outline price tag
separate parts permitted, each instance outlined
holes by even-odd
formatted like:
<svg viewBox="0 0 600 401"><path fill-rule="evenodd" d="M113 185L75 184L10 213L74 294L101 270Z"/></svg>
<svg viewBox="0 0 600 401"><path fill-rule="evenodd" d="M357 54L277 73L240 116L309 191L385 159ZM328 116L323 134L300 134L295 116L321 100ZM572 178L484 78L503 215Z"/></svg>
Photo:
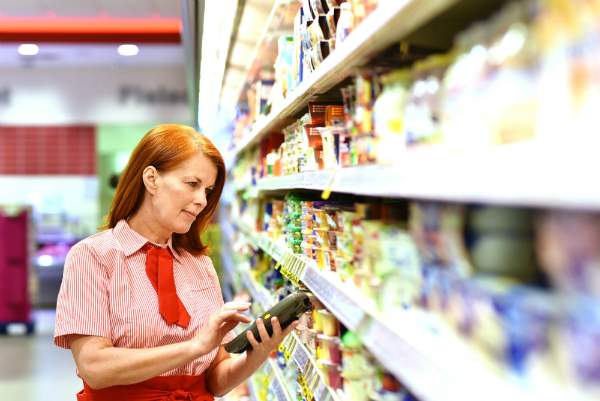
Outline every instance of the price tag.
<svg viewBox="0 0 600 401"><path fill-rule="evenodd" d="M318 384L322 384L320 378L318 374L315 374L313 378L307 383L307 391L310 396L311 399L315 399L317 401L321 400L318 398L319 394L317 391L316 392Z"/></svg>
<svg viewBox="0 0 600 401"><path fill-rule="evenodd" d="M294 353L294 360L296 363L300 371L303 373L306 371L306 368L309 361L308 355L307 355L305 350L302 346L298 345Z"/></svg>
<svg viewBox="0 0 600 401"><path fill-rule="evenodd" d="M299 270L299 258L295 255L294 255L291 262L290 269L294 276L295 277L297 277Z"/></svg>
<svg viewBox="0 0 600 401"><path fill-rule="evenodd" d="M274 381L274 389L273 389L277 400L280 401L287 401L287 399L285 391L282 386L278 378Z"/></svg>
<svg viewBox="0 0 600 401"><path fill-rule="evenodd" d="M318 369L311 363L307 365L305 372L306 385L307 384L310 388L310 386L317 377L318 379Z"/></svg>
<svg viewBox="0 0 600 401"><path fill-rule="evenodd" d="M290 253L289 252L284 255L281 266L281 270L282 274L287 274L290 257Z"/></svg>
<svg viewBox="0 0 600 401"><path fill-rule="evenodd" d="M302 386L302 392L306 400L313 400L314 398L314 397L307 385L303 385L305 386Z"/></svg>

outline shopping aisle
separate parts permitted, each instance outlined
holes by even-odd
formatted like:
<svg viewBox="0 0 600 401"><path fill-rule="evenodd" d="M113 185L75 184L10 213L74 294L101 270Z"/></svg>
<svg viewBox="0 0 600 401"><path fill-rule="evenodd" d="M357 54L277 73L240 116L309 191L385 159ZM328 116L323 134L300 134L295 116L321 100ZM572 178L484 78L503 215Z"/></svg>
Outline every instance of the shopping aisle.
<svg viewBox="0 0 600 401"><path fill-rule="evenodd" d="M200 73L199 126L211 134L209 103L219 98L218 110L235 109L223 130L228 139L229 190L221 210L225 279L230 292L253 301L254 316L265 316L269 308L292 293L307 292L313 306L271 360L248 382L252 400L367 401L379 400L461 401L592 401L600 396L600 235L600 192L596 184L598 137L588 128L596 125L600 105L598 19L599 1L491 0L396 1L392 0L245 1L239 18L207 5L205 21L222 20L218 32L205 23L203 37L229 38L228 26L234 40L213 40L204 48ZM264 15L256 17L256 3L263 5Z"/></svg>
<svg viewBox="0 0 600 401"><path fill-rule="evenodd" d="M70 352L56 347L53 343L53 338L55 314L54 310L38 310L33 314L36 325L36 333L31 336L3 336L0 340L0 401L60 401L75 400L75 395L81 388L81 381L77 378L75 366Z"/></svg>

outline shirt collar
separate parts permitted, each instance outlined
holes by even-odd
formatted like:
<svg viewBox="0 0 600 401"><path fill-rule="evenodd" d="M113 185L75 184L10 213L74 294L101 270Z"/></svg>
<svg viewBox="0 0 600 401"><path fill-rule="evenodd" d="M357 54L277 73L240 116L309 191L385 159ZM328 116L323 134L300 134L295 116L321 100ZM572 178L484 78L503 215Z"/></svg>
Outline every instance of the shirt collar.
<svg viewBox="0 0 600 401"><path fill-rule="evenodd" d="M154 244L152 242L134 230L130 226L125 219L119 221L113 229L113 233L116 239L120 244L126 256L130 256L139 250L148 243ZM172 235L168 240L167 245L176 259L179 259L179 255L175 250L172 243Z"/></svg>

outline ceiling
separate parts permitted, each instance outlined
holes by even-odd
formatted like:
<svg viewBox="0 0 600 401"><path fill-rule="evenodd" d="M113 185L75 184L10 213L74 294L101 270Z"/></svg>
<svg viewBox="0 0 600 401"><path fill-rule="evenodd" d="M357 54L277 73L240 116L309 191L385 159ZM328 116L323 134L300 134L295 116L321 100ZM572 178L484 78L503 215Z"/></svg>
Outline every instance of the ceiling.
<svg viewBox="0 0 600 401"><path fill-rule="evenodd" d="M0 17L47 17L51 16L72 17L95 17L99 16L149 18L153 17L170 18L180 18L180 12L179 1L174 0L55 0L0 0Z"/></svg>
<svg viewBox="0 0 600 401"><path fill-rule="evenodd" d="M0 0L0 67L18 67L98 65L145 65L184 64L184 57L180 36L181 31L180 2L176 0ZM37 43L41 49L36 56L20 56L16 50L21 43ZM117 46L123 43L137 44L140 50L138 55L130 57L120 56L117 52Z"/></svg>
<svg viewBox="0 0 600 401"><path fill-rule="evenodd" d="M22 56L17 51L19 44L0 44L0 67L16 68L86 66L133 66L182 65L184 57L182 45L154 44L140 44L138 55L131 57L124 57L117 54L117 44L55 44L47 43L39 45L39 53L35 56Z"/></svg>

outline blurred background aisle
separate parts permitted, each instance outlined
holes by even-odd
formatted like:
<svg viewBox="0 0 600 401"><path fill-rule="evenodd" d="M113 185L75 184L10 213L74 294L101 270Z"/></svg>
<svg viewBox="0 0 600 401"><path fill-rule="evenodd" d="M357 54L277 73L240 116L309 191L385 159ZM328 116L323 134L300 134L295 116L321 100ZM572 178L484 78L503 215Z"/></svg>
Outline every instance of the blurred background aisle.
<svg viewBox="0 0 600 401"><path fill-rule="evenodd" d="M53 346L54 312L66 253L74 243L97 232L109 207L118 177L136 143L154 124L166 122L192 124L182 36L182 5L177 1L64 0L53 2L38 0L0 0L0 275L0 401L73 400L81 387L70 352Z"/></svg>
<svg viewBox="0 0 600 401"><path fill-rule="evenodd" d="M55 400L73 400L75 395L81 388L81 382L76 375L76 368L70 353L54 346L53 342L54 322L54 310L35 310L32 317L36 324L36 333L33 337L15 336L4 338L0 342L0 356L3 362L0 366L0 394L3 400L28 400L32 401Z"/></svg>

